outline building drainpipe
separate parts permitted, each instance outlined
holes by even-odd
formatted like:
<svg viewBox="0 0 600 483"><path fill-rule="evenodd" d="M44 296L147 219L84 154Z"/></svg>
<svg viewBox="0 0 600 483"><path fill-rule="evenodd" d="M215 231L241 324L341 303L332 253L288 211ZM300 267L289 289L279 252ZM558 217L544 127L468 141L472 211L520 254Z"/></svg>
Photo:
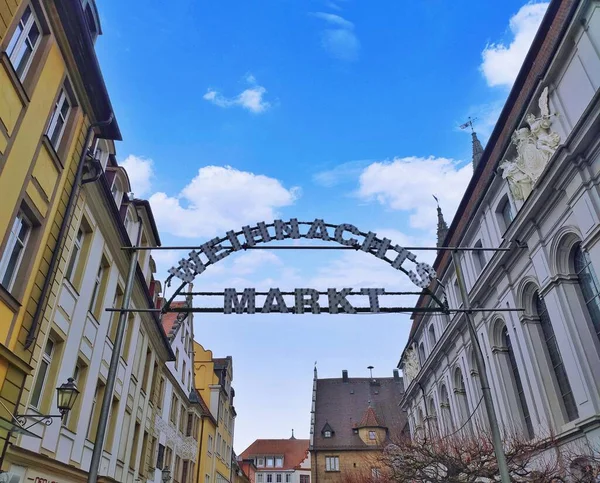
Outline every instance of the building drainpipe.
<svg viewBox="0 0 600 483"><path fill-rule="evenodd" d="M48 270L48 275L45 277L39 301L36 307L31 326L24 345L24 349L29 349L36 339L37 331L45 306L49 291L55 279L55 273L64 245L61 245L70 224L72 215L77 197L79 193L85 161L95 128L110 125L115 117L113 112L107 120L92 123L88 128L84 145L79 161L73 186L67 204L64 217L62 221L57 239L58 247L53 251Z"/></svg>
<svg viewBox="0 0 600 483"><path fill-rule="evenodd" d="M200 479L201 465L202 450L203 436L204 429L205 417L201 417L201 431L199 441L198 457L197 466L197 473L196 482L198 483L202 483Z"/></svg>

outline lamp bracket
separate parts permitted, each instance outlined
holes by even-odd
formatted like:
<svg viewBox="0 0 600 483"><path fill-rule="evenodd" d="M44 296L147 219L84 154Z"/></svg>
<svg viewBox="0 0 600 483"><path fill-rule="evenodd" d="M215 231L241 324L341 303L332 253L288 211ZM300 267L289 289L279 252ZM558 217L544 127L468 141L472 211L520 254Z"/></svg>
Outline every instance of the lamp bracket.
<svg viewBox="0 0 600 483"><path fill-rule="evenodd" d="M21 414L17 414L13 416L15 420L23 429L27 430L36 425L42 423L47 426L50 426L55 418L63 419L63 414L55 415L49 415ZM33 422L27 426L26 426L31 419Z"/></svg>

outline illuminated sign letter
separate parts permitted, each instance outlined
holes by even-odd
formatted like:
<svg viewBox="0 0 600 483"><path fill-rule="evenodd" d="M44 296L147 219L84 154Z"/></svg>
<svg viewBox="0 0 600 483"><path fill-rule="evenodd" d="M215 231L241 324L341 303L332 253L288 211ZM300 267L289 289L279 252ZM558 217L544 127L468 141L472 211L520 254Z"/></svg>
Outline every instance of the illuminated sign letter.
<svg viewBox="0 0 600 483"><path fill-rule="evenodd" d="M318 302L319 294L317 290L313 289L295 289L295 314L304 314L307 307L310 307L311 313L316 314L320 314L320 307ZM306 298L307 295L310 298Z"/></svg>
<svg viewBox="0 0 600 483"><path fill-rule="evenodd" d="M328 235L327 229L323 220L321 219L315 219L306 235L306 238L309 239L319 238L326 241L330 240L329 233Z"/></svg>
<svg viewBox="0 0 600 483"><path fill-rule="evenodd" d="M334 235L335 240L339 243L343 245L352 247L358 245L358 240L354 238L344 239L343 236L343 232L346 231L356 235L360 235L360 231L353 225L349 224L341 224L336 227Z"/></svg>
<svg viewBox="0 0 600 483"><path fill-rule="evenodd" d="M282 294L278 288L271 288L267 295L262 309L262 313L278 312L283 313L288 313L288 309L283 298Z"/></svg>
<svg viewBox="0 0 600 483"><path fill-rule="evenodd" d="M416 266L417 274L411 271L408 272L408 276L414 284L422 288L427 288L436 276L435 270L429 265L425 263L417 263Z"/></svg>
<svg viewBox="0 0 600 483"><path fill-rule="evenodd" d="M380 309L378 295L381 295L385 293L385 290L382 288L362 288L361 293L369 296L370 309L372 313L379 313Z"/></svg>
<svg viewBox="0 0 600 483"><path fill-rule="evenodd" d="M352 314L357 313L355 309L348 301L346 297L352 290L352 288L346 288L339 291L330 288L329 290L328 288L329 314L335 314L339 313L339 305L343 310L343 312Z"/></svg>
<svg viewBox="0 0 600 483"><path fill-rule="evenodd" d="M182 259L179 263L179 267L173 267L168 270L170 274L179 278L185 282L190 283L194 281L195 274L192 265L188 260Z"/></svg>
<svg viewBox="0 0 600 483"><path fill-rule="evenodd" d="M226 288L224 291L224 314L231 314L234 308L236 314L243 314L245 306L248 314L255 314L255 288L246 288L241 296L241 300L235 288Z"/></svg>
<svg viewBox="0 0 600 483"><path fill-rule="evenodd" d="M215 263L224 258L228 256L231 253L228 251L217 253L221 250L224 250L223 246L219 242L219 238L215 238L201 245L201 250L207 257L211 263ZM192 256L190 253L190 259Z"/></svg>
<svg viewBox="0 0 600 483"><path fill-rule="evenodd" d="M287 238L296 239L300 239L300 235L298 221L296 218L292 218L287 224L281 220L274 220L275 236L276 240L283 240Z"/></svg>

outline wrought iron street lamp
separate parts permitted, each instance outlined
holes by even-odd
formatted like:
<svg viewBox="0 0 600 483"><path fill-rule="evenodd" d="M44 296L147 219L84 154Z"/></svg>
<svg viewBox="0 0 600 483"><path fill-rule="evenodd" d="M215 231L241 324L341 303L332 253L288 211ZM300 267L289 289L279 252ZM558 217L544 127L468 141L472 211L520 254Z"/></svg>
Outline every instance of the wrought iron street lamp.
<svg viewBox="0 0 600 483"><path fill-rule="evenodd" d="M30 414L19 414L15 415L15 419L21 428L27 430L33 426L43 422L47 426L52 424L53 419L58 418L62 420L73 408L79 392L73 378L68 378L67 382L56 388L57 394L57 405L60 414L56 415ZM28 420L34 420L34 422L28 426L25 426Z"/></svg>
<svg viewBox="0 0 600 483"><path fill-rule="evenodd" d="M163 483L168 483L171 479L171 472L168 466L165 466L162 470L162 474L161 478Z"/></svg>
<svg viewBox="0 0 600 483"><path fill-rule="evenodd" d="M57 406L61 415L61 419L69 413L69 411L73 409L76 400L79 394L79 392L73 378L68 378L67 382L56 388L57 394Z"/></svg>

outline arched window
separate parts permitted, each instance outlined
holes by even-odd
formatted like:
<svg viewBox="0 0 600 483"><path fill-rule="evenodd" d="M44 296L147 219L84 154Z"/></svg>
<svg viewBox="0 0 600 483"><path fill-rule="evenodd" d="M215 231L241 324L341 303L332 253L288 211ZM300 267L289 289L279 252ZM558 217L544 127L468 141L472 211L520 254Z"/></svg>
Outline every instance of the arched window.
<svg viewBox="0 0 600 483"><path fill-rule="evenodd" d="M426 355L424 345L422 341L419 345L418 352L419 350L419 356L421 368L425 363L426 359Z"/></svg>
<svg viewBox="0 0 600 483"><path fill-rule="evenodd" d="M507 351L509 366L510 364L510 373L512 377L512 383L513 383L517 393L517 400L519 404L527 435L530 439L534 437L534 432L530 414L528 408L521 379L519 373L513 348L508 331L505 325L502 332L502 342Z"/></svg>
<svg viewBox="0 0 600 483"><path fill-rule="evenodd" d="M435 328L433 324L431 324L428 329L429 339L431 349L433 349L434 348L437 341L435 332Z"/></svg>
<svg viewBox="0 0 600 483"><path fill-rule="evenodd" d="M429 429L432 436L438 434L437 417L437 413L434 398L430 396L427 406L429 422Z"/></svg>
<svg viewBox="0 0 600 483"><path fill-rule="evenodd" d="M598 338L600 338L600 284L595 273L588 254L581 249L581 244L577 244L573 250L573 259L575 271L578 277L581 290L591 319Z"/></svg>
<svg viewBox="0 0 600 483"><path fill-rule="evenodd" d="M535 292L533 301L535 309L539 318L548 357L550 361L560 393L563 403L564 416L567 421L571 421L578 418L578 411L559 348L545 302L540 297L538 292Z"/></svg>
<svg viewBox="0 0 600 483"><path fill-rule="evenodd" d="M417 426L416 431L415 433L417 437L424 437L425 435L424 419L423 412L421 408L418 408L417 413Z"/></svg>
<svg viewBox="0 0 600 483"><path fill-rule="evenodd" d="M473 260L475 267L477 276L481 272L486 264L485 253L481 250L474 250L472 253ZM479 240L475 243L474 248L482 248L483 246L481 240Z"/></svg>
<svg viewBox="0 0 600 483"><path fill-rule="evenodd" d="M471 414L467 397L465 384L463 375L461 369L457 367L454 374L454 391L456 395L457 401L460 417L460 421L462 425L466 425L471 430L470 420Z"/></svg>
<svg viewBox="0 0 600 483"><path fill-rule="evenodd" d="M451 412L450 403L448 392L446 386L442 385L440 390L440 394L441 402L440 402L442 421L444 426L447 434L454 432L454 426Z"/></svg>

